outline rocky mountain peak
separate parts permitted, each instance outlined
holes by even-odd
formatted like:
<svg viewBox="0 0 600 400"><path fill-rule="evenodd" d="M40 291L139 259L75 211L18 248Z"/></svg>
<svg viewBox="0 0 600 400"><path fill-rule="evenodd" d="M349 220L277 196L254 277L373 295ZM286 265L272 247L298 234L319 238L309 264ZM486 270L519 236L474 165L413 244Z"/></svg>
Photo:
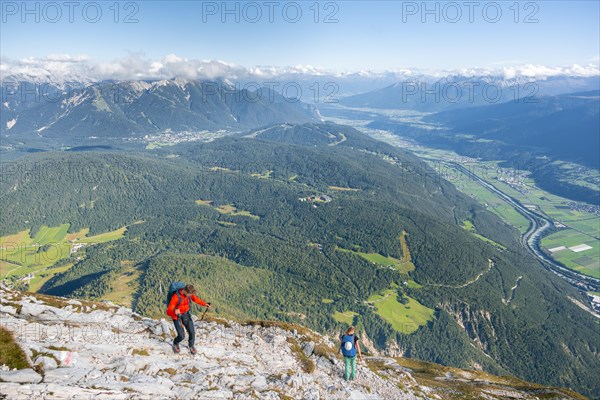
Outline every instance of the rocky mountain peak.
<svg viewBox="0 0 600 400"><path fill-rule="evenodd" d="M0 313L3 336L9 331L22 351L29 368L14 369L6 365L0 366L1 394L10 399L40 398L49 399L75 398L98 399L391 399L439 399L462 398L476 394L473 398L500 399L512 398L529 399L545 398L582 399L579 395L562 389L546 388L509 378L500 378L474 371L465 371L406 359L378 357L365 357L365 363L359 363L359 377L349 383L343 380L343 362L336 353L337 342L301 326L267 321L234 322L215 318L201 320L194 316L198 354L191 356L183 341L181 354L174 354L170 345L175 332L170 321L147 318L109 302L93 302L26 293L2 287ZM4 354L2 360L8 359L10 355Z"/></svg>

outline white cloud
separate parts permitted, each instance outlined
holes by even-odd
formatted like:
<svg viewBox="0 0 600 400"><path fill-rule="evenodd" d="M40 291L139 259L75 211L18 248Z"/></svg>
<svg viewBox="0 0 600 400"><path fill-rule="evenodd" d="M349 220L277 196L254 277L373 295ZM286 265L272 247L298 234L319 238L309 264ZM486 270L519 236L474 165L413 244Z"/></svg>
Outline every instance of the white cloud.
<svg viewBox="0 0 600 400"><path fill-rule="evenodd" d="M242 80L257 79L265 80L278 78L285 79L330 76L342 79L349 78L377 79L384 77L394 77L401 79L408 76L427 75L435 77L459 74L465 76L494 76L509 79L521 77L531 79L544 79L549 77L563 75L585 77L600 75L598 63L591 63L586 65L550 66L529 64L517 65L495 65L485 68L467 68L448 71L440 71L426 72L414 69L399 69L377 72L366 70L338 72L311 65L298 65L286 67L263 66L245 67L219 60L188 59L174 54L168 54L161 59L152 60L139 53L130 53L125 57L107 62L97 62L84 55L55 54L39 58L31 57L18 60L14 60L4 57L0 59L0 71L3 77L14 76L21 79L61 82L71 80L88 82L109 79L124 80L185 78L190 79L208 79L225 78Z"/></svg>
<svg viewBox="0 0 600 400"><path fill-rule="evenodd" d="M513 73L522 76L540 78L545 78L564 75L568 76L591 77L599 75L599 69L598 65L589 64L584 66L576 64L560 67L552 67L528 64L517 68Z"/></svg>
<svg viewBox="0 0 600 400"><path fill-rule="evenodd" d="M567 75L592 76L598 72L591 68L587 68L576 65L565 67L553 67L538 65L527 64L522 66L514 67L506 67L502 70L504 77L509 78L521 76L533 78L545 78L554 76Z"/></svg>
<svg viewBox="0 0 600 400"><path fill-rule="evenodd" d="M45 58L47 61L58 62L76 63L85 62L90 60L90 57L86 55L76 55L74 56L66 54L52 54L54 55L49 55Z"/></svg>

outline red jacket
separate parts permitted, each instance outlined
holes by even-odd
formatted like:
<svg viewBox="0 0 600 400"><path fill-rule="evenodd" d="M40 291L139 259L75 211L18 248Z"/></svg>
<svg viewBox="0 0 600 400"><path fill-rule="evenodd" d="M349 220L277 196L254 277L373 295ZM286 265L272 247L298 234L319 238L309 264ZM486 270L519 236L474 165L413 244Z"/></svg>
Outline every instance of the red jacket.
<svg viewBox="0 0 600 400"><path fill-rule="evenodd" d="M183 289L180 289L179 292L181 299L178 309L181 315L190 310L190 299L196 303L202 306L208 306L208 304L193 294L187 296L183 293ZM166 314L176 320L178 319L178 315L175 314L175 310L179 301L179 297L175 292L171 298Z"/></svg>

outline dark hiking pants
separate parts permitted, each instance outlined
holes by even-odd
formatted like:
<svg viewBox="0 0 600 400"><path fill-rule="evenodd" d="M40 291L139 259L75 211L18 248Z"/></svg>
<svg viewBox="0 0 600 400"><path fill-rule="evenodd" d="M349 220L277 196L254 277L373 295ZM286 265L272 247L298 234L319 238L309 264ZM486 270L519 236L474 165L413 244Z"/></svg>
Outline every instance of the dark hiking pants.
<svg viewBox="0 0 600 400"><path fill-rule="evenodd" d="M185 313L180 315L178 320L173 320L177 332L177 336L174 340L173 344L178 345L185 337L185 333L183 327L187 330L189 338L189 346L190 348L194 347L195 341L195 330L191 315L188 311Z"/></svg>

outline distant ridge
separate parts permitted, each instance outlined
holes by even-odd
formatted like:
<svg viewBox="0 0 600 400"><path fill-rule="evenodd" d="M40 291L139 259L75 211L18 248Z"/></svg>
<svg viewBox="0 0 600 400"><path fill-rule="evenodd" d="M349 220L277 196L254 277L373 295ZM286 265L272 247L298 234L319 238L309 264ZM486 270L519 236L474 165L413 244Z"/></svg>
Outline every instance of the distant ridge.
<svg viewBox="0 0 600 400"><path fill-rule="evenodd" d="M321 117L315 108L296 99L289 99L266 87L247 90L226 81L198 81L179 79L173 80L105 82L87 84L73 83L63 85L41 84L28 82L4 83L1 88L3 100L0 122L0 132L2 136L17 140L35 139L35 141L54 140L65 143L74 140L113 138L128 138L164 132L191 132L209 130L240 131L283 122L298 123L321 121Z"/></svg>

